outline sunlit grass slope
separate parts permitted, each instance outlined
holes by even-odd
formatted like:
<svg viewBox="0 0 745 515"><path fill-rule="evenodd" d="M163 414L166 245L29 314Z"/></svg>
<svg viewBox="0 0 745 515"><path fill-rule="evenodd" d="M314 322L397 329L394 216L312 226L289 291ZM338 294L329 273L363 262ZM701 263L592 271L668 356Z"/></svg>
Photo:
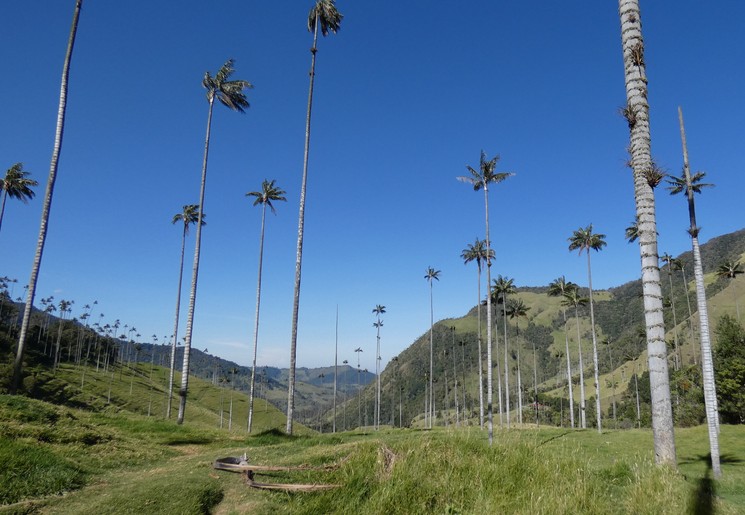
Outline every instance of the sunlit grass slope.
<svg viewBox="0 0 745 515"><path fill-rule="evenodd" d="M650 431L613 431L600 435L595 432L553 429L496 431L494 445L489 447L485 433L476 429L402 430L361 433L287 436L277 429L252 434L229 432L203 423L176 423L125 411L93 412L62 407L22 397L0 396L0 455L8 465L0 474L0 500L8 512L73 513L223 513L353 513L357 514L400 513L690 513L699 508L714 508L720 513L742 513L745 507L745 428L722 426L724 479L715 483L707 479L705 427L677 431L680 472L654 466ZM215 458L248 453L251 464L335 466L327 470L257 473L255 479L262 482L339 484L331 491L292 494L250 489L239 474L215 470L210 466Z"/></svg>

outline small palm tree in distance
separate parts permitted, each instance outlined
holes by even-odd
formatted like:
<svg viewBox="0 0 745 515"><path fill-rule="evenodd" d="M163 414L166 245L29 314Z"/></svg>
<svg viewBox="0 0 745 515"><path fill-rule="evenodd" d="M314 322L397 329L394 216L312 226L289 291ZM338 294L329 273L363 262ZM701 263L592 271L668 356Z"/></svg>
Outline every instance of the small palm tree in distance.
<svg viewBox="0 0 745 515"><path fill-rule="evenodd" d="M579 254L586 250L587 256L588 278L589 297L593 351L594 378L596 394L596 412L598 432L602 432L600 396L599 367L598 359L597 340L595 326L592 282L590 250L600 251L606 244L604 234L594 233L592 223L586 227L575 230L569 240L569 251L578 250Z"/></svg>

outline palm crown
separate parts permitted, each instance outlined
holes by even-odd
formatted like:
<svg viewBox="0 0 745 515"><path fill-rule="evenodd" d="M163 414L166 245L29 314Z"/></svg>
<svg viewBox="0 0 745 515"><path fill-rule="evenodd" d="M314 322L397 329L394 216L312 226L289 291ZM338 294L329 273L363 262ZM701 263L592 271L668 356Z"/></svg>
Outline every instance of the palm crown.
<svg viewBox="0 0 745 515"><path fill-rule="evenodd" d="M570 243L569 247L569 251L578 250L581 255L583 250L587 250L589 252L590 249L598 251L607 245L604 234L597 233L593 233L593 226L591 224L584 228L580 228L573 232L572 236L568 239Z"/></svg>
<svg viewBox="0 0 745 515"><path fill-rule="evenodd" d="M440 270L436 270L432 267L431 266L427 268L426 273L424 277L427 281L431 283L434 279L439 281L439 275L441 272Z"/></svg>
<svg viewBox="0 0 745 515"><path fill-rule="evenodd" d="M497 279L494 279L491 291L492 298L498 301L501 296L503 300L506 295L510 295L516 293L516 289L514 285L514 279L502 275L498 275Z"/></svg>
<svg viewBox="0 0 745 515"><path fill-rule="evenodd" d="M32 179L28 178L29 172L24 171L22 163L16 163L7 170L4 178L0 178L0 189L9 197L18 199L26 203L33 198L35 194L31 187L37 186L38 182Z"/></svg>
<svg viewBox="0 0 745 515"><path fill-rule="evenodd" d="M467 165L467 169L471 174L471 176L461 176L456 178L461 181L472 184L475 192L487 187L489 183L499 183L515 174L511 172L495 172L496 165L500 158L498 154L491 159L487 160L485 152L482 150L480 158L479 171Z"/></svg>
<svg viewBox="0 0 745 515"><path fill-rule="evenodd" d="M683 192L688 192L689 190L694 193L701 193L702 188L708 187L712 187L715 185L708 183L701 183L702 180L707 173L699 171L690 177L690 183L689 185L685 175L680 177L670 176L666 181L670 186L667 187L671 195L674 195Z"/></svg>
<svg viewBox="0 0 745 515"><path fill-rule="evenodd" d="M269 207L274 214L276 211L271 201L286 201L286 198L284 197L285 191L275 185L275 180L269 181L265 179L262 183L262 187L261 191L255 191L246 193L246 196L251 197L255 197L254 206L261 204L263 204Z"/></svg>
<svg viewBox="0 0 745 515"><path fill-rule="evenodd" d="M475 261L480 271L483 263L487 262L487 255L486 242L477 238L473 244L467 244L467 248L462 251L461 257L467 265L470 261ZM489 257L493 259L494 257L494 250L489 248Z"/></svg>
<svg viewBox="0 0 745 515"><path fill-rule="evenodd" d="M577 307L586 305L589 301L589 298L580 296L579 287L575 287L566 291L563 295L565 305Z"/></svg>
<svg viewBox="0 0 745 515"><path fill-rule="evenodd" d="M575 283L571 282L567 282L564 276L561 276L550 283L547 292L549 296L563 296L569 291L578 289L578 287Z"/></svg>
<svg viewBox="0 0 745 515"><path fill-rule="evenodd" d="M717 276L731 279L735 279L737 275L745 273L743 270L740 262L728 261L719 266L716 272Z"/></svg>
<svg viewBox="0 0 745 515"><path fill-rule="evenodd" d="M660 261L661 261L666 265L668 265L669 269L672 270L672 267L674 258L668 253L663 253L663 254L659 256Z"/></svg>
<svg viewBox="0 0 745 515"><path fill-rule="evenodd" d="M526 305L523 300L518 298L519 299L513 299L508 302L507 309L507 313L510 318L527 317L527 313L531 308Z"/></svg>
<svg viewBox="0 0 745 515"><path fill-rule="evenodd" d="M195 224L198 222L199 216L198 210L199 206L195 204L183 205L183 211L174 215L172 221L173 225L179 222L183 222L185 230L187 233L189 225ZM205 218L206 214L202 212L202 225L206 224Z"/></svg>
<svg viewBox="0 0 745 515"><path fill-rule="evenodd" d="M228 80L234 71L234 59L229 59L218 71L213 78L209 72L206 72L203 81L203 86L207 91L207 98L211 103L216 98L224 105L232 110L238 111L243 113L249 107L249 103L243 91L245 89L249 89L253 87L248 81L242 80Z"/></svg>
<svg viewBox="0 0 745 515"><path fill-rule="evenodd" d="M335 0L316 0L315 4L309 13L308 20L308 31L314 32L317 20L323 36L328 35L329 31L335 33L339 30L341 21L344 16L336 10Z"/></svg>

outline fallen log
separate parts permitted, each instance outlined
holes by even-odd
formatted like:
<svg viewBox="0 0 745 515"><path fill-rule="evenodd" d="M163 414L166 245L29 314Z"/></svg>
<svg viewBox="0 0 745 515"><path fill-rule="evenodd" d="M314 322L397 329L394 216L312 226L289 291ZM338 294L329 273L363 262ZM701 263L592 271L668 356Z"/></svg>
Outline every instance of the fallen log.
<svg viewBox="0 0 745 515"><path fill-rule="evenodd" d="M250 471L246 471L244 475L246 484L252 488L270 490L276 490L292 492L293 491L305 491L303 492L330 490L331 489L337 488L341 485L329 484L303 484L281 483L261 483L253 480L253 475Z"/></svg>
<svg viewBox="0 0 745 515"><path fill-rule="evenodd" d="M254 472L258 472L279 471L283 472L300 471L329 471L339 468L341 464L346 458L340 462L323 466L313 466L306 464L291 466L259 465L248 464L246 454L241 457L229 457L217 459L213 463L213 469L242 473L248 486L259 489L288 491L318 491L327 490L339 487L341 485L329 484L303 484L281 483L262 483L254 481Z"/></svg>
<svg viewBox="0 0 745 515"><path fill-rule="evenodd" d="M339 468L340 463L336 463L322 466L313 466L305 464L290 466L258 465L238 462L238 458L229 457L215 460L212 467L219 470L224 470L234 472L257 471L282 471L286 472L295 471L329 471Z"/></svg>

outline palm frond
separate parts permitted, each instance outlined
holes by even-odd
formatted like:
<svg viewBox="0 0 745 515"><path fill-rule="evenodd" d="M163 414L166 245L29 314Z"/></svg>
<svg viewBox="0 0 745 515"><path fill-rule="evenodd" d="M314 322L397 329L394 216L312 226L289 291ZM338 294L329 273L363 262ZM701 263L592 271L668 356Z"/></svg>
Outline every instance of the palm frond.
<svg viewBox="0 0 745 515"><path fill-rule="evenodd" d="M335 0L316 0L316 3L310 11L308 17L308 31L313 32L316 28L316 22L317 22L323 36L327 36L329 32L338 33L343 16L336 8L335 4Z"/></svg>
<svg viewBox="0 0 745 515"><path fill-rule="evenodd" d="M716 273L717 276L731 279L735 279L739 275L745 273L742 268L740 262L729 261L720 265L717 270Z"/></svg>
<svg viewBox="0 0 745 515"><path fill-rule="evenodd" d="M441 272L440 270L436 270L432 267L431 266L427 268L424 278L431 283L433 279L434 280L438 280L439 282L439 275Z"/></svg>
<svg viewBox="0 0 745 515"><path fill-rule="evenodd" d="M570 251L579 250L580 255L584 249L589 252L590 249L598 251L607 245L605 241L606 235L598 233L593 233L593 227L591 223L585 228L580 227L579 229L573 232L572 236L568 238Z"/></svg>
<svg viewBox="0 0 745 515"><path fill-rule="evenodd" d="M232 110L238 111L243 113L250 105L243 91L245 89L249 89L254 88L250 82L243 80L228 80L234 71L234 59L229 59L218 71L214 78L206 71L202 84L207 91L206 95L210 102L216 97L224 105Z"/></svg>
<svg viewBox="0 0 745 515"><path fill-rule="evenodd" d="M632 243L637 240L639 236L639 232L638 221L634 220L625 230L625 238L627 239L628 243Z"/></svg>
<svg viewBox="0 0 745 515"><path fill-rule="evenodd" d="M23 169L23 163L16 163L7 170L4 178L0 179L0 191L5 191L8 197L20 200L24 203L26 203L35 196L35 192L31 188L38 185L37 181L27 177L31 174Z"/></svg>
<svg viewBox="0 0 745 515"><path fill-rule="evenodd" d="M272 203L274 201L284 201L288 200L284 196L286 192L279 187L275 186L276 180L270 180L264 179L262 183L262 187L261 191L254 191L246 193L246 197L255 197L255 201L253 202L253 206L261 204L266 204L275 215L276 211Z"/></svg>
<svg viewBox="0 0 745 515"><path fill-rule="evenodd" d="M668 176L669 178L665 181L670 185L665 189L669 190L671 195L674 195L690 189L693 193L701 193L703 188L713 187L714 184L700 182L706 175L706 173L699 171L690 177L690 183L686 178L685 173L679 177L672 176Z"/></svg>

